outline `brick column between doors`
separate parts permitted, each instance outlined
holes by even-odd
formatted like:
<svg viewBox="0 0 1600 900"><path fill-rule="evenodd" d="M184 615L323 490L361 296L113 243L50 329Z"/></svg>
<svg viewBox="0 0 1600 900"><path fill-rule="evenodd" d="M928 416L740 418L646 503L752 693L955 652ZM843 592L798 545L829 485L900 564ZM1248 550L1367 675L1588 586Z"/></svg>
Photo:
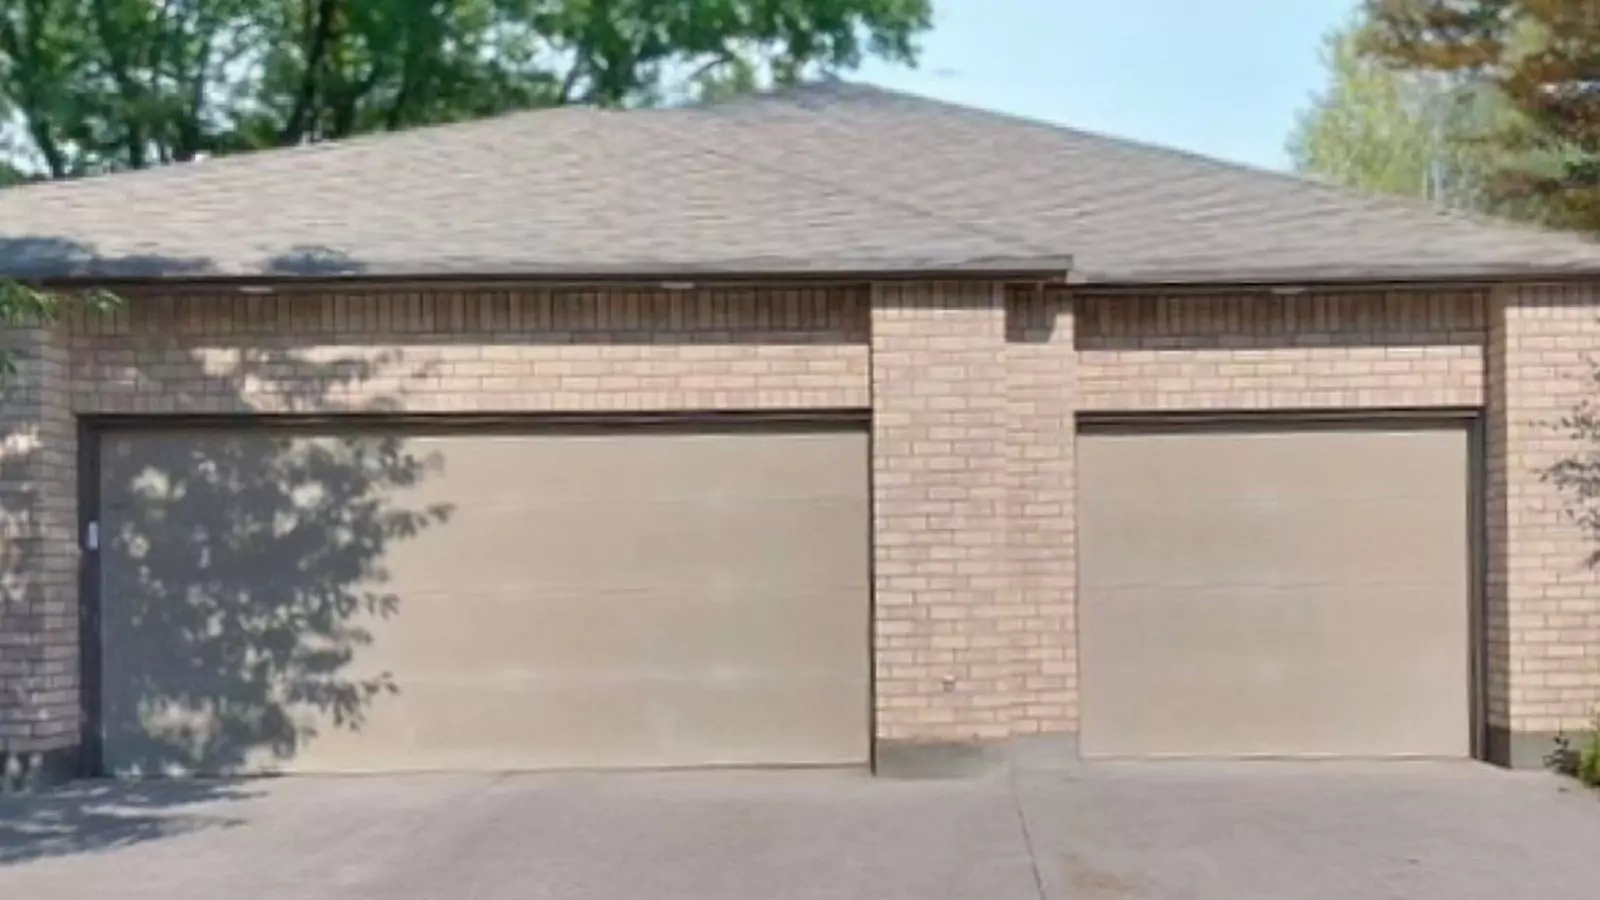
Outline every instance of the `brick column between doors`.
<svg viewBox="0 0 1600 900"><path fill-rule="evenodd" d="M80 735L76 518L76 431L69 405L70 389L65 343L58 328L34 327L0 331L0 345L12 354L17 369L0 384L0 789L73 774Z"/></svg>
<svg viewBox="0 0 1600 900"><path fill-rule="evenodd" d="M1075 309L1068 293L1027 287L1013 290L1008 303L1006 362L1006 486L1005 520L1010 580L1007 600L991 612L1010 641L1006 649L1013 663L1013 734L1048 736L1041 747L1046 757L1075 756L1075 738L1079 726L1076 631L1075 418L1078 402Z"/></svg>
<svg viewBox="0 0 1600 900"><path fill-rule="evenodd" d="M948 769L988 761L993 746L1011 736L1026 677L1026 647L1015 630L1015 599L1008 596L1009 557L1004 523L1014 479L1008 475L1006 299L1004 286L992 283L880 283L873 291L871 331L872 362L877 763L882 770Z"/></svg>
<svg viewBox="0 0 1600 900"><path fill-rule="evenodd" d="M1600 706L1600 575L1593 560L1600 547L1600 531L1582 525L1581 516L1600 514L1600 506L1550 477L1566 462L1591 488L1600 487L1600 432L1579 440L1561 421L1600 401L1596 348L1600 348L1600 293L1595 285L1528 286L1498 290L1491 303L1488 375L1486 522L1489 756L1518 767L1538 767L1558 732L1590 727Z"/></svg>

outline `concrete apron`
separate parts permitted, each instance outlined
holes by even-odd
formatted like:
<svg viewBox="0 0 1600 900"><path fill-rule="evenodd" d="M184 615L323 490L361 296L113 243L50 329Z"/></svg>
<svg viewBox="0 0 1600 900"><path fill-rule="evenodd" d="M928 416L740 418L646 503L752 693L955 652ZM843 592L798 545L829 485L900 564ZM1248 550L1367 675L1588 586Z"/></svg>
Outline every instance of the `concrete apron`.
<svg viewBox="0 0 1600 900"><path fill-rule="evenodd" d="M874 774L888 778L962 778L983 777L1012 772L1045 772L1074 770L1080 763L1077 735L1072 733L1021 736L1006 740L954 742L877 741L874 755Z"/></svg>
<svg viewBox="0 0 1600 900"><path fill-rule="evenodd" d="M873 771L878 777L911 779L930 778L982 778L1006 773L1072 771L1083 763L1076 733L1057 733L991 741L877 741L874 751ZM81 775L77 752L72 747L43 752L10 752L0 749L0 793L18 792L57 784ZM1506 768L1525 770L1542 769L1556 745L1557 733L1516 733L1490 726L1484 751L1486 761Z"/></svg>
<svg viewBox="0 0 1600 900"><path fill-rule="evenodd" d="M959 742L877 741L874 755L874 774L888 778L957 778L982 777L1009 772L1071 771L1083 763L1077 736L1074 732L1044 735L1033 735L1001 740ZM1490 726L1483 751L1484 761L1512 770L1539 770L1547 767L1547 760L1556 748L1557 732L1513 732Z"/></svg>

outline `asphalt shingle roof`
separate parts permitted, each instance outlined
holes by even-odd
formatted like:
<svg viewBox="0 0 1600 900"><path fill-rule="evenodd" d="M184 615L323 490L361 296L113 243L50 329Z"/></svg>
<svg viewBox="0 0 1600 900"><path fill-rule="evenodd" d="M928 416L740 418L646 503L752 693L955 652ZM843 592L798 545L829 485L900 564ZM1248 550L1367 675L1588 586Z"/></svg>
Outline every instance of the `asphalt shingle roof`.
<svg viewBox="0 0 1600 900"><path fill-rule="evenodd" d="M0 191L0 274L28 277L569 276L1071 270L1077 280L1114 283L1458 278L1600 272L1600 245L1575 235L1439 213L1420 204L1356 194L1299 179L1173 151L857 85L827 83L697 107L633 111L557 109L146 171Z"/></svg>

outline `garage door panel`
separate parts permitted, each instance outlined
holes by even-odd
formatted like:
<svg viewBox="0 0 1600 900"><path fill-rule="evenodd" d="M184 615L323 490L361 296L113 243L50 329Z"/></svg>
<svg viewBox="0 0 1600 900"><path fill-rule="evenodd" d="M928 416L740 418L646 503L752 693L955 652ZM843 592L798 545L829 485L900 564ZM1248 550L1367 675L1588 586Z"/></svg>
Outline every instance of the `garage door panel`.
<svg viewBox="0 0 1600 900"><path fill-rule="evenodd" d="M1093 659L1109 655L1133 664L1112 683L1144 684L1159 680L1179 689L1185 680L1210 674L1244 684L1257 682L1271 690L1333 674L1373 681L1368 687L1380 688L1395 676L1428 680L1450 672L1464 652L1453 632L1463 623L1438 617L1441 590L1392 588L1356 595L1343 588L1304 588L1292 589L1235 587L1225 592L1197 592L1189 602L1175 604L1166 590L1126 590L1107 596L1085 620L1104 639L1085 651ZM1106 711L1129 704L1106 704Z"/></svg>
<svg viewBox="0 0 1600 900"><path fill-rule="evenodd" d="M1094 684L1085 702L1090 752L1113 755L1174 754L1303 754L1384 755L1398 752L1461 755L1467 753L1468 707L1462 700L1467 684L1462 621L1440 620L1441 590L1391 588L1356 594L1345 588L1239 588L1194 594L1186 603L1175 603L1165 590L1126 590L1100 596L1082 624L1095 638L1083 647L1083 664Z"/></svg>
<svg viewBox="0 0 1600 900"><path fill-rule="evenodd" d="M839 474L859 470L867 437L860 433L794 431L782 435L784 466L772 466L772 449L735 432L655 432L648 442L632 441L613 432L564 434L559 441L542 441L531 451L528 435L478 435L465 447L457 436L422 435L409 438L406 445L421 453L435 452L471 462L473 479L491 487L515 484L522 488L515 497L543 497L557 503L594 500L596 496L625 496L643 499L699 499L708 489L734 497L829 497L859 499L855 486ZM608 479L600 486L572 477L573 471L607 471ZM530 452L537 453L544 465L534 469L527 465ZM418 485L423 497L438 486L425 483Z"/></svg>
<svg viewBox="0 0 1600 900"><path fill-rule="evenodd" d="M1459 470L1440 461L1464 458L1466 452L1460 429L1450 427L1402 429L1392 431L1281 427L1252 430L1248 441L1241 441L1239 432L1178 430L1158 434L1147 431L1095 434L1086 451L1116 457L1145 474L1142 480L1110 483L1094 495L1096 500L1132 495L1167 495L1177 492L1196 499L1248 496L1261 489L1263 473L1278 482L1294 484L1309 492L1342 496L1389 496L1394 490L1421 495L1460 492ZM1167 465L1173 454L1181 454L1188 465L1175 468ZM1330 469L1344 474L1337 485L1326 480ZM1193 477L1203 471L1204 479Z"/></svg>
<svg viewBox="0 0 1600 900"><path fill-rule="evenodd" d="M1469 568L1466 436L1461 428L1168 430L1084 436L1080 439L1080 642L1085 752L1104 755L1389 754L1466 755L1470 748Z"/></svg>
<svg viewBox="0 0 1600 900"><path fill-rule="evenodd" d="M419 540L396 548L385 564L393 580L422 588L450 588L461 571L491 572L504 584L569 590L643 588L663 582L697 583L710 590L742 585L815 585L820 577L836 579L840 588L864 588L868 566L867 504L861 499L759 497L727 500L644 501L601 497L589 502L562 505L542 500L490 509L458 502L450 516L451 541Z"/></svg>
<svg viewBox="0 0 1600 900"><path fill-rule="evenodd" d="M838 673L821 673L808 680L786 677L778 683L657 680L647 700L634 680L596 678L588 680L500 679L462 691L462 685L442 680L395 679L387 690L406 701L339 717L329 705L281 702L273 710L284 719L267 731L235 714L178 703L147 713L150 729L123 733L112 749L120 771L126 774L185 774L192 771L171 736L180 734L215 758L232 760L228 772L353 772L516 769L526 764L529 747L539 747L539 768L634 767L729 765L802 755L809 765L856 765L869 750L866 735L827 710L862 704L859 682ZM375 744L386 748L382 756L372 753ZM800 735L810 746L796 746Z"/></svg>
<svg viewBox="0 0 1600 900"><path fill-rule="evenodd" d="M491 770L520 767L529 747L538 747L540 768L642 767L732 765L786 760L818 765L857 765L868 751L866 734L828 711L846 706L862 708L860 685L852 678L837 676L738 683L656 681L646 697L635 680L501 681L465 692L450 683L400 680L395 688L412 701L368 720L358 730L337 726L326 715L309 715L302 726L317 729L316 770L332 772L431 770ZM263 755L256 769L302 769ZM389 748L381 758L371 753L374 742ZM469 743L460 739L467 732L478 737ZM497 727L486 732L485 721L494 721Z"/></svg>
<svg viewBox="0 0 1600 900"><path fill-rule="evenodd" d="M1467 510L1455 501L1462 491L1430 497L1327 496L1280 484L1275 491L1258 486L1261 496L1247 499L1221 498L1206 503L1179 496L1166 501L1145 497L1085 510L1089 523L1081 538L1083 583L1090 586L1140 584L1202 585L1237 579L1270 584L1381 584L1412 581L1421 572L1447 572L1455 582L1465 577L1454 570L1466 542Z"/></svg>
<svg viewBox="0 0 1600 900"><path fill-rule="evenodd" d="M705 593L659 590L649 592L626 590L601 593L555 592L489 594L479 593L407 593L401 613L365 624L373 644L384 647L383 655L357 656L343 671L353 674L377 674L393 655L405 659L407 675L460 677L462 658L479 658L479 680L489 683L504 673L617 673L660 669L689 674L715 671L775 675L812 666L858 675L867 640L855 606L836 590L799 593L778 591Z"/></svg>
<svg viewBox="0 0 1600 900"><path fill-rule="evenodd" d="M108 434L102 445L103 724L107 767L115 772L375 771L401 769L748 763L861 763L868 755L870 582L866 436L856 431L624 429L574 434L411 434L395 429L356 428L345 433L236 429L122 431Z"/></svg>

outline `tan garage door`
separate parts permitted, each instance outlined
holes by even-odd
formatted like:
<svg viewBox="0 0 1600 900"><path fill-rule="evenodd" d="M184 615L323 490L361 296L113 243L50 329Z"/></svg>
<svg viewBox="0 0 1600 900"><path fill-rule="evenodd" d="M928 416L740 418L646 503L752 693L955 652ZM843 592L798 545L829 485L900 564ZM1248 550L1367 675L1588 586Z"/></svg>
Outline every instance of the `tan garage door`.
<svg viewBox="0 0 1600 900"><path fill-rule="evenodd" d="M1093 755L1467 755L1470 751L1469 452L1464 427L1231 428L1088 432L1079 437L1081 653L1084 752Z"/></svg>
<svg viewBox="0 0 1600 900"><path fill-rule="evenodd" d="M113 431L101 441L102 725L106 768L114 772L336 771L864 762L869 752L869 528L866 436L857 429L622 430L534 434L434 433L354 429L295 432L261 429Z"/></svg>

